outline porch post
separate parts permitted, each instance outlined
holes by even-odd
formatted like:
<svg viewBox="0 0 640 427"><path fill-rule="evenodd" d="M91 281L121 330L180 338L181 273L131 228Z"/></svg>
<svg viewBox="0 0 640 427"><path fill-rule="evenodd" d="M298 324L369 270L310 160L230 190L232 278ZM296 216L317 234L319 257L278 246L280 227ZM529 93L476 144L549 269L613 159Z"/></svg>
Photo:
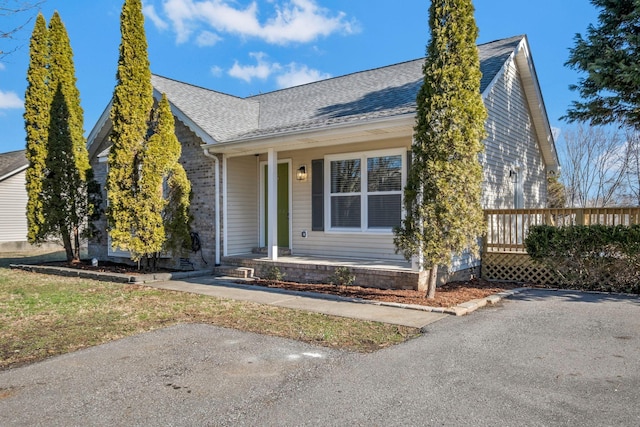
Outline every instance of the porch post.
<svg viewBox="0 0 640 427"><path fill-rule="evenodd" d="M268 223L266 224L267 232L267 242L268 258L276 262L278 255L277 232L277 154L273 148L268 148L267 179L267 190L268 194L267 201Z"/></svg>

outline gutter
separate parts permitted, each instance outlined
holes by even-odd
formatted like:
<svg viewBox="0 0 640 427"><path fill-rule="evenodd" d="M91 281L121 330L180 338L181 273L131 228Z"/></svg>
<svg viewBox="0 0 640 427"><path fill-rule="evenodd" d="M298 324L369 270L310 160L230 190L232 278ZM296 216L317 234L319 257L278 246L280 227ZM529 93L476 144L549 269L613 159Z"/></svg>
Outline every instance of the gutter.
<svg viewBox="0 0 640 427"><path fill-rule="evenodd" d="M218 157L210 153L208 148L204 147L203 152L206 157L213 159L214 163L214 171L215 193L214 215L215 227L215 266L219 266L221 264L220 247L220 188L220 163Z"/></svg>

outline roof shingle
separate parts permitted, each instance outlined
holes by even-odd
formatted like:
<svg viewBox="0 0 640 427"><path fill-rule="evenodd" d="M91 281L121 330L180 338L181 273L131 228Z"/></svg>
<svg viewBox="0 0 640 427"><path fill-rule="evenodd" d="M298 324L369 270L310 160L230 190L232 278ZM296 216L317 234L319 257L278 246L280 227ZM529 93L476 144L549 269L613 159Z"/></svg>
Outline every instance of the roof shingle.
<svg viewBox="0 0 640 427"><path fill-rule="evenodd" d="M239 98L155 75L151 79L156 90L167 95L169 101L216 141L223 142L261 136L268 136L298 130L309 130L339 123L354 122L413 113L416 108L416 97L422 83L422 67L424 58L324 80L245 98ZM517 36L479 45L480 64L482 73L481 92L485 90L525 36Z"/></svg>

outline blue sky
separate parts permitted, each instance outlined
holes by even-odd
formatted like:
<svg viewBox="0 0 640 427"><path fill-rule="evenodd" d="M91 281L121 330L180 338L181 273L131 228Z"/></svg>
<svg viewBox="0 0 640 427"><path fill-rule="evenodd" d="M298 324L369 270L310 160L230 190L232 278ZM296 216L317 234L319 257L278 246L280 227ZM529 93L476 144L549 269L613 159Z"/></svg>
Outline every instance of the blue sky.
<svg viewBox="0 0 640 427"><path fill-rule="evenodd" d="M423 57L428 39L428 0L255 0L144 0L146 31L152 72L161 75L241 97L326 78ZM480 43L521 34L527 34L551 125L560 131L568 125L559 120L576 95L567 88L578 80L578 74L564 67L575 33L585 33L588 23L596 23L598 13L588 0L538 0L534 2L507 0L475 0L475 4ZM114 87L120 37L119 18L123 0L45 0L41 9L48 23L54 10L58 10L68 31L74 53L77 81L85 116L85 135L89 133L109 101ZM11 40L0 39L0 51L18 49L0 61L0 153L24 148L25 142L22 114L28 62L28 43L33 25L32 20ZM30 14L0 16L0 27L5 31L25 23Z"/></svg>

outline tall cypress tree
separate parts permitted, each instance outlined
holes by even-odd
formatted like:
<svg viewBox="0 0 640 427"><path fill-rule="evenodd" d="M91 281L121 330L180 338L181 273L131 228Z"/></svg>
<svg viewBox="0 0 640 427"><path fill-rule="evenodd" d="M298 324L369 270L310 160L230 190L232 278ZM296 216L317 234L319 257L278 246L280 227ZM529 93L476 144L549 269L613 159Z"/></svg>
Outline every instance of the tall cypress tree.
<svg viewBox="0 0 640 427"><path fill-rule="evenodd" d="M136 231L132 241L131 251L142 256L146 256L149 262L155 261L159 252L166 250L180 250L183 243L189 239L188 222L188 213L190 186L183 168L178 161L181 154L181 146L175 134L175 126L169 103L164 93L155 112L150 128L150 136L146 142L143 152L141 166L141 174L139 183L140 193L146 195L137 201Z"/></svg>
<svg viewBox="0 0 640 427"><path fill-rule="evenodd" d="M47 150L48 131L50 122L49 118L51 99L51 92L48 85L49 44L47 24L42 14L38 14L30 42L30 60L27 75L28 86L25 95L25 111L24 115L26 135L26 156L29 163L26 173L26 186L28 197L27 207L28 239L29 243L39 243L43 241L42 226L44 222L44 213L42 195L42 188Z"/></svg>
<svg viewBox="0 0 640 427"><path fill-rule="evenodd" d="M481 198L482 169L477 156L483 151L484 125L487 115L480 93L481 74L476 40L478 32L471 0L432 0L429 12L429 23L431 35L423 68L424 80L417 98L417 115L412 148L412 162L404 195L406 215L400 227L395 230L394 243L407 259L417 256L431 272L427 296L431 298L435 295L436 276L438 265L451 265L452 253L459 253L468 247L477 253L477 240L484 232Z"/></svg>
<svg viewBox="0 0 640 427"><path fill-rule="evenodd" d="M178 252L186 247L190 247L191 242L189 225L191 221L189 211L191 191L191 186L183 166L178 162L181 155L181 146L175 134L175 124L168 100L164 94L158 106L157 116L156 139L155 144L164 150L159 154L166 158L167 163L163 172L163 179L166 184L164 194L166 202L162 213L162 217L166 240L163 247L164 250Z"/></svg>
<svg viewBox="0 0 640 427"><path fill-rule="evenodd" d="M134 250L132 243L139 222L138 202L144 199L140 187L140 178L141 164L150 115L153 104L153 94L141 0L124 0L121 16L121 41L119 49L119 58L116 78L117 82L114 92L111 113L112 131L110 136L111 146L108 161L109 170L107 179L109 231L113 247L125 250Z"/></svg>
<svg viewBox="0 0 640 427"><path fill-rule="evenodd" d="M69 261L80 259L80 234L88 235L94 228L86 222L100 212L96 207L100 204L97 185L93 179L83 132L83 111L80 105L80 96L76 84L75 70L69 38L59 14L55 11L48 28L42 14L38 15L31 40L31 56L29 69L27 74L28 86L25 96L25 126L27 133L27 157L29 161L26 183L28 194L27 210L28 226L28 238L31 243L40 243L50 238L56 238L62 241Z"/></svg>
<svg viewBox="0 0 640 427"><path fill-rule="evenodd" d="M73 61L73 54L67 32L58 13L56 11L49 22L49 41L50 47L48 84L54 95L50 104L50 120L47 144L47 156L45 162L45 178L42 189L45 220L42 229L44 235L60 238L63 243L68 261L80 259L80 239L82 231L89 229L85 222L94 210L93 199L89 194L93 177L90 167L83 126L83 111L80 105L80 96L76 84L75 69Z"/></svg>
<svg viewBox="0 0 640 427"><path fill-rule="evenodd" d="M152 270L159 254L164 250L175 250L189 241L188 227L189 217L188 213L190 186L183 168L178 162L181 154L181 146L175 135L174 119L168 101L164 94L155 112L153 108L153 95L142 9L140 0L125 0L121 16L121 31L122 35L116 85L111 113L113 129L110 137L112 144L109 156L109 171L107 180L109 203L108 216L112 245L131 252L132 259L138 262L146 257Z"/></svg>

